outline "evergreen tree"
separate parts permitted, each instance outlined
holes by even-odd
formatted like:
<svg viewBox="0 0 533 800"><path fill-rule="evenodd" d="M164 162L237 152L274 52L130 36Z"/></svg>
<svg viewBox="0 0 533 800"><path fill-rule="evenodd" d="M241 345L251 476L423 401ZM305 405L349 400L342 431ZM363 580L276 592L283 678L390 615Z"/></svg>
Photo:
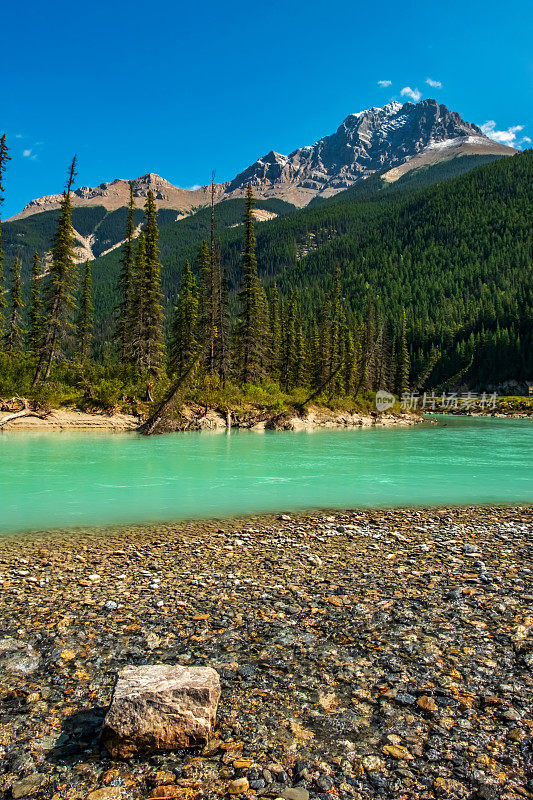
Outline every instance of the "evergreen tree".
<svg viewBox="0 0 533 800"><path fill-rule="evenodd" d="M198 308L198 292L196 280L192 272L189 262L187 261L184 266L181 285L178 295L172 321L169 354L169 366L171 371L179 375L183 373L197 355L198 351L197 332Z"/></svg>
<svg viewBox="0 0 533 800"><path fill-rule="evenodd" d="M205 290L207 309L207 335L208 333L207 364L208 370L211 374L215 371L216 363L216 340L218 336L217 323L219 316L217 307L220 296L219 286L220 276L219 263L217 257L217 250L215 240L215 215L214 192L214 172L211 184L211 213L210 234L209 267L208 280Z"/></svg>
<svg viewBox="0 0 533 800"><path fill-rule="evenodd" d="M161 284L161 267L158 242L159 238L155 200L152 191L149 190L145 207L145 222L143 231L144 235L145 253L143 312L142 324L143 354L143 366L150 374L157 374L161 369L164 351L163 328L163 314Z"/></svg>
<svg viewBox="0 0 533 800"><path fill-rule="evenodd" d="M291 287L285 317L283 323L283 351L282 374L282 385L285 390L290 390L294 385L298 357L297 344L297 311L295 293Z"/></svg>
<svg viewBox="0 0 533 800"><path fill-rule="evenodd" d="M225 271L221 263L220 250L216 234L215 199L215 188L214 179L215 175L213 171L211 185L211 214L210 237L210 263L211 273L210 290L211 298L210 303L211 329L214 333L213 343L209 342L209 354L212 346L213 356L209 355L210 361L209 367L211 371L216 371L224 385L228 365L229 349L228 344L229 330L227 294L227 283Z"/></svg>
<svg viewBox="0 0 533 800"><path fill-rule="evenodd" d="M244 220L245 230L244 252L242 262L242 283L239 295L241 310L237 331L237 345L239 350L240 374L243 383L249 383L262 378L261 369L263 350L264 320L264 310L261 298L260 285L257 270L256 243L253 209L255 202L252 190L251 183L247 187L245 214Z"/></svg>
<svg viewBox="0 0 533 800"><path fill-rule="evenodd" d="M224 385L229 366L230 348L229 321L227 276L225 270L221 263L220 255L217 251L217 255L219 270L219 294L217 306L218 308L218 323L217 327L218 333L217 339L216 358L217 369L223 386Z"/></svg>
<svg viewBox="0 0 533 800"><path fill-rule="evenodd" d="M27 343L29 351L34 355L38 355L42 342L42 326L43 328L41 281L42 283L41 262L38 252L35 252L32 259L31 278L29 321L29 325Z"/></svg>
<svg viewBox="0 0 533 800"><path fill-rule="evenodd" d="M134 243L135 229L134 214L135 210L133 181L129 181L129 194L128 213L126 227L126 235L121 260L118 289L120 301L116 309L117 319L117 337L120 344L120 352L123 361L131 359L132 333L131 329L132 313L133 281L134 265Z"/></svg>
<svg viewBox="0 0 533 800"><path fill-rule="evenodd" d="M344 366L342 378L342 386L343 390L346 395L352 395L354 387L354 382L356 373L355 352L355 347L353 334L347 327L345 331L344 352Z"/></svg>
<svg viewBox="0 0 533 800"><path fill-rule="evenodd" d="M198 324L199 332L199 338L205 356L202 360L208 372L212 372L214 367L215 339L216 327L214 321L214 310L213 277L213 266L210 248L205 240L200 243L197 258L197 264L199 288Z"/></svg>
<svg viewBox="0 0 533 800"><path fill-rule="evenodd" d="M362 344L362 387L366 389L371 389L375 388L376 380L376 318L374 302L370 294L367 298L364 325L364 330Z"/></svg>
<svg viewBox="0 0 533 800"><path fill-rule="evenodd" d="M282 348L282 338L279 295L276 283L275 282L270 293L269 312L268 353L268 369L269 373L274 380L279 381L281 374L281 368L282 362L281 358Z"/></svg>
<svg viewBox="0 0 533 800"><path fill-rule="evenodd" d="M72 225L72 213L71 192L76 174L76 156L74 156L68 174L67 184L61 201L56 233L52 250L52 260L46 298L45 323L43 341L38 365L34 380L34 386L40 381L44 370L44 380L48 379L52 364L58 357L65 354L64 350L67 338L74 328L71 318L76 305L74 295L77 279L74 248L74 237Z"/></svg>
<svg viewBox="0 0 533 800"><path fill-rule="evenodd" d="M93 329L94 325L93 314L92 285L91 268L89 260L86 260L85 265L77 329L78 337L79 355L82 362L86 361L90 357Z"/></svg>
<svg viewBox="0 0 533 800"><path fill-rule="evenodd" d="M132 287L131 304L128 324L129 332L129 358L138 370L143 370L145 361L144 319L145 309L145 294L146 252L144 231L138 236L132 278Z"/></svg>
<svg viewBox="0 0 533 800"><path fill-rule="evenodd" d="M4 274L3 269L4 257L4 253L2 245L1 220L0 221L0 345L3 340L4 336L5 316L6 302L4 294ZM2 134L0 138L0 213L4 198L4 189L3 180L7 161L11 159L8 155L8 149L6 143L6 135Z"/></svg>
<svg viewBox="0 0 533 800"><path fill-rule="evenodd" d="M293 376L294 386L302 386L307 384L307 377L308 371L306 361L306 350L302 317L298 305L296 312L295 337L295 359L293 369Z"/></svg>
<svg viewBox="0 0 533 800"><path fill-rule="evenodd" d="M331 313L329 343L330 351L328 358L329 366L331 373L335 373L338 369L341 363L341 349L342 345L341 332L341 320L342 316L341 297L341 277L340 268L337 264L334 270L332 292ZM340 376L332 380L330 390L333 394L340 390Z"/></svg>
<svg viewBox="0 0 533 800"><path fill-rule="evenodd" d="M308 340L307 355L308 371L310 382L313 387L317 387L320 383L321 371L321 353L319 331L315 315L313 315L310 320L308 326Z"/></svg>
<svg viewBox="0 0 533 800"><path fill-rule="evenodd" d="M9 351L21 351L23 343L22 318L21 272L21 264L20 260L17 256L13 262L11 269L11 304L11 308L8 331L6 338L6 349Z"/></svg>
<svg viewBox="0 0 533 800"><path fill-rule="evenodd" d="M398 345L396 352L397 356L396 375L396 393L400 395L405 392L409 392L409 373L410 369L409 358L409 353L407 345L406 326L406 312L404 307L402 311L401 325Z"/></svg>

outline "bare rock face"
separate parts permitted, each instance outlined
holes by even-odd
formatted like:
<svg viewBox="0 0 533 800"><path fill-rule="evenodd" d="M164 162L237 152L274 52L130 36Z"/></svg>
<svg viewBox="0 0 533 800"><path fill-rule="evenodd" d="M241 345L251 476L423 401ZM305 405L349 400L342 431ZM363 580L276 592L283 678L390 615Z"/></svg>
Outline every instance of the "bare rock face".
<svg viewBox="0 0 533 800"><path fill-rule="evenodd" d="M323 137L314 144L298 148L288 155L272 151L257 160L232 180L215 185L215 202L244 196L249 182L259 198L279 198L299 206L305 206L316 196L330 197L378 171L386 170L386 180L392 181L413 168L459 156L479 154L512 155L517 151L487 138L478 126L467 122L434 99L424 99L417 103L392 101L380 109L375 107L349 115L333 134ZM141 208L150 188L154 196L157 207L178 210L178 218L210 201L210 186L202 186L188 190L172 184L153 172L132 180L137 206ZM104 206L108 211L127 206L129 199L129 181L117 179L92 188L84 186L74 190L71 199L74 206ZM46 196L32 201L8 222L60 207L62 194Z"/></svg>
<svg viewBox="0 0 533 800"><path fill-rule="evenodd" d="M127 667L119 672L110 707L106 716L102 733L102 741L113 758L128 758L134 755L194 746L206 743L214 726L218 703L221 693L218 673L210 667L187 667L168 665L150 665L152 666Z"/></svg>

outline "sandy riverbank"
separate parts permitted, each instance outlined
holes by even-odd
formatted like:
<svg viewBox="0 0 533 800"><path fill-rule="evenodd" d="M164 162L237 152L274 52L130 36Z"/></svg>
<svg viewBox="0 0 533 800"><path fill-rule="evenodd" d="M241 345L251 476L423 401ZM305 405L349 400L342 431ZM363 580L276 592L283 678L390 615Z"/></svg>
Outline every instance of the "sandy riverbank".
<svg viewBox="0 0 533 800"><path fill-rule="evenodd" d="M246 797L283 797L287 800L389 798L527 798L533 789L527 771L532 730L533 664L530 635L533 621L532 509L480 507L303 514L89 531L38 533L0 538L0 662L2 713L0 728L0 796L86 800L140 800L148 797L203 798L226 796L238 778ZM97 738L118 668L147 662L214 666L221 676L222 694L215 739L203 752L173 753L122 762L111 761Z"/></svg>
<svg viewBox="0 0 533 800"><path fill-rule="evenodd" d="M227 427L253 429L259 431L268 429L283 430L311 430L319 428L332 428L413 425L423 420L422 416L405 413L397 414L361 414L330 410L326 408L311 408L304 414L257 412L229 413L211 409L205 410L198 407L183 408L180 417L169 421L166 430L171 431L200 430L223 430ZM2 421L9 415L5 412L0 412L0 431L27 430L98 430L116 432L133 431L137 429L140 423L139 419L132 415L117 413L109 415L83 412L75 410L56 409L43 416L24 416L13 419L2 425Z"/></svg>

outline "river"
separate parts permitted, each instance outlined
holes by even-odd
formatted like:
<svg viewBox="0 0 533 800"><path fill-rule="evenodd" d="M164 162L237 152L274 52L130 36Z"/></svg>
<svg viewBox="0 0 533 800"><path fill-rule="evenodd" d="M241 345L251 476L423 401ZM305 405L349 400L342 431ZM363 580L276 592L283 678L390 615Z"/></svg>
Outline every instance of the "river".
<svg viewBox="0 0 533 800"><path fill-rule="evenodd" d="M17 432L0 433L0 529L3 533L36 529L142 523L320 508L526 503L533 501L533 424L526 420L479 418L440 416L435 424L426 423L412 427L318 430L314 432L257 432L249 431L180 433L148 438L132 434Z"/></svg>

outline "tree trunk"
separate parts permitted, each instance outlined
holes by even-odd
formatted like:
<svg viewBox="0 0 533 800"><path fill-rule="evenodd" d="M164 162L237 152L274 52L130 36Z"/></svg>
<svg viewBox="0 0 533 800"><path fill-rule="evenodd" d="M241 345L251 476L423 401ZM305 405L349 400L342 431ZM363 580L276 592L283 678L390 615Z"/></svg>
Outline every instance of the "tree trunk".
<svg viewBox="0 0 533 800"><path fill-rule="evenodd" d="M12 413L0 420L0 428L12 420L24 417L36 417L40 419L46 419L50 412L38 412L33 410L28 407L28 401L24 398L14 397L13 400L17 400L23 404L23 409L17 412Z"/></svg>
<svg viewBox="0 0 533 800"><path fill-rule="evenodd" d="M177 379L153 415L144 423L137 430L144 435L152 435L157 432L157 428L162 420L168 413L171 409L178 393L184 383L198 363L203 352L200 351L181 375Z"/></svg>

